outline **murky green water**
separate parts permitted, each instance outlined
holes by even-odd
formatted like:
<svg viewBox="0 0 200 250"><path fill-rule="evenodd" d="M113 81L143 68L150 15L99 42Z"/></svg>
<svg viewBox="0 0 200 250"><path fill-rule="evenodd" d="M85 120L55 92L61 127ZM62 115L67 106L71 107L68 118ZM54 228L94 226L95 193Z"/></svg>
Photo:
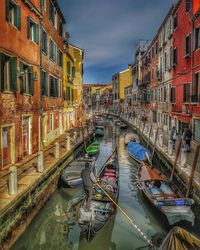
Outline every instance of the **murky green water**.
<svg viewBox="0 0 200 250"><path fill-rule="evenodd" d="M67 207L70 201L81 191L82 187L73 189L61 190L57 190L39 213L26 231L16 243L13 247L12 250L58 250L117 250L148 249L147 244L139 235L135 229L128 222L118 209L115 214L111 219L107 225L101 230L93 240L89 243L80 235L80 231L76 216L76 210L67 214ZM137 189L136 181L137 165L129 158L124 145L124 134L128 130L120 131L116 128L116 143L118 143L120 171L120 183L119 204L150 239L157 242L161 238L165 236L167 232L166 226L161 219L157 216L156 211L152 209L144 198ZM112 134L112 126L106 127L106 132L103 140L101 140L101 154L99 160L99 167L111 150L114 140ZM194 232L200 236L200 225L198 216L194 226L190 231Z"/></svg>

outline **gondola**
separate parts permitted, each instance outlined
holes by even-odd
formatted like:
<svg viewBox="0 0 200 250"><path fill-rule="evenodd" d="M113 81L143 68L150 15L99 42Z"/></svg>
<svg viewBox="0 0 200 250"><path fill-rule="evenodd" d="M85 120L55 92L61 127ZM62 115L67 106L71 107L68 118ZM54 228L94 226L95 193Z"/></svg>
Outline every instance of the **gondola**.
<svg viewBox="0 0 200 250"><path fill-rule="evenodd" d="M89 156L93 156L99 153L100 147L100 143L97 141L96 141L91 144L86 148L86 152Z"/></svg>
<svg viewBox="0 0 200 250"><path fill-rule="evenodd" d="M89 162L94 165L96 158L81 157L70 163L67 167L62 173L60 177L58 186L64 188L75 187L82 184L81 171L84 169L86 161L87 162Z"/></svg>
<svg viewBox="0 0 200 250"><path fill-rule="evenodd" d="M114 205L98 186L94 187L94 192L92 200L90 209L91 211L89 212L84 209L86 205L86 198L83 202L80 208L78 219L82 234L85 236L88 241L92 240L100 229L106 224L113 213L114 213L115 207ZM99 177L100 181L100 185L107 191L114 201L117 201L118 197L119 188L118 177L119 173L118 164L117 150L115 150L104 165L101 170Z"/></svg>
<svg viewBox="0 0 200 250"><path fill-rule="evenodd" d="M191 207L194 203L193 199L188 198L184 198L176 189L174 185L158 170L152 167L148 163L143 163L140 167L138 173L138 184L139 188L153 207L163 215L167 220L167 222L170 226L183 221L188 222L193 225L195 217L193 211L192 213Z"/></svg>
<svg viewBox="0 0 200 250"><path fill-rule="evenodd" d="M95 135L98 137L103 137L104 135L104 131L102 129L98 128L97 130L96 128Z"/></svg>
<svg viewBox="0 0 200 250"><path fill-rule="evenodd" d="M131 141L135 142L139 144L140 142L139 136L137 134L133 133L127 133L126 135L125 133L124 141L125 145L129 145L127 144L131 142Z"/></svg>
<svg viewBox="0 0 200 250"><path fill-rule="evenodd" d="M142 162L146 162L151 163L151 156L149 150L140 144L136 142L132 141L128 144L127 150L130 157L136 161L136 162L141 164Z"/></svg>

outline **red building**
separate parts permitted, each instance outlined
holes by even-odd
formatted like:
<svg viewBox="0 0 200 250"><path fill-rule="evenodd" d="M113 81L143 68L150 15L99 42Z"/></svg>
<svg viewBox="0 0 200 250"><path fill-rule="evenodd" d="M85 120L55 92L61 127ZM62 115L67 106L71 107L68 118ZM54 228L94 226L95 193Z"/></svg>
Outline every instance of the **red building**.
<svg viewBox="0 0 200 250"><path fill-rule="evenodd" d="M192 108L190 100L191 93L192 79L193 77L191 68L192 64L192 13L192 1L184 0L179 0L173 12L173 60L172 89L171 93L172 109L171 117L172 119L172 125L175 125L180 133L182 133L185 126L192 123Z"/></svg>
<svg viewBox="0 0 200 250"><path fill-rule="evenodd" d="M0 25L1 29L0 44L0 130L0 168L8 166L17 162L27 156L40 150L40 127L39 123L40 109L40 58L39 27L42 16L40 10L40 0L27 1L15 0L2 0L0 11Z"/></svg>

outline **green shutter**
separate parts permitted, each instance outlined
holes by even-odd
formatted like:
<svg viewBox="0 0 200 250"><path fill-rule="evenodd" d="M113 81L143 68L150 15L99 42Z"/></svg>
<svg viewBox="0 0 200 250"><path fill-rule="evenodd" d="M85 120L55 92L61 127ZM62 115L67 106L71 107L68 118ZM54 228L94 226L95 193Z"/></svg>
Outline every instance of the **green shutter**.
<svg viewBox="0 0 200 250"><path fill-rule="evenodd" d="M36 24L33 26L35 27L34 32L35 30L35 41L38 45L39 43L39 26L40 25Z"/></svg>
<svg viewBox="0 0 200 250"><path fill-rule="evenodd" d="M67 72L69 76L70 74L70 62L67 62Z"/></svg>
<svg viewBox="0 0 200 250"><path fill-rule="evenodd" d="M44 48L46 55L47 53L47 34L48 33L44 32Z"/></svg>
<svg viewBox="0 0 200 250"><path fill-rule="evenodd" d="M27 38L30 39L30 27L31 21L29 17L27 19Z"/></svg>
<svg viewBox="0 0 200 250"><path fill-rule="evenodd" d="M17 12L17 27L20 31L21 27L21 9L18 5L16 6Z"/></svg>
<svg viewBox="0 0 200 250"><path fill-rule="evenodd" d="M33 66L29 66L28 69L28 74L29 78L28 79L29 83L29 87L30 93L33 97L34 93L34 88L33 73Z"/></svg>
<svg viewBox="0 0 200 250"><path fill-rule="evenodd" d="M9 8L10 0L6 0L6 4L5 11L6 20L9 21Z"/></svg>
<svg viewBox="0 0 200 250"><path fill-rule="evenodd" d="M72 77L75 78L75 67L73 65L72 70Z"/></svg>
<svg viewBox="0 0 200 250"><path fill-rule="evenodd" d="M17 58L15 57L11 57L9 60L10 68L9 66L10 70L9 72L10 76L10 83L11 91L16 92L17 90Z"/></svg>
<svg viewBox="0 0 200 250"><path fill-rule="evenodd" d="M4 91L4 69L5 61L5 57L3 53L0 53L0 91Z"/></svg>
<svg viewBox="0 0 200 250"><path fill-rule="evenodd" d="M24 79L22 74L21 76L22 71L23 73L24 71L23 63L21 61L20 63L20 94L22 95L24 92Z"/></svg>

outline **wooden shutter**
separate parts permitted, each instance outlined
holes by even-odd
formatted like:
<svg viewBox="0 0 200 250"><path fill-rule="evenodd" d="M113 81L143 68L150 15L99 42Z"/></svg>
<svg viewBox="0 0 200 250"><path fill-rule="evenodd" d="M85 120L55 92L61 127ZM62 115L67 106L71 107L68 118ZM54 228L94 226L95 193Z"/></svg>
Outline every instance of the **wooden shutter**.
<svg viewBox="0 0 200 250"><path fill-rule="evenodd" d="M17 90L17 59L16 57L12 57L9 59L10 69L9 73L10 77L10 81L11 91L16 92Z"/></svg>
<svg viewBox="0 0 200 250"><path fill-rule="evenodd" d="M31 21L29 17L27 19L27 38L30 39L30 31Z"/></svg>
<svg viewBox="0 0 200 250"><path fill-rule="evenodd" d="M16 17L17 21L16 19L16 25L19 30L21 29L21 9L17 4L16 7Z"/></svg>
<svg viewBox="0 0 200 250"><path fill-rule="evenodd" d="M23 94L24 92L24 79L22 74L20 77L20 94ZM22 62L20 62L20 75L22 71L23 73L24 71L24 66Z"/></svg>
<svg viewBox="0 0 200 250"><path fill-rule="evenodd" d="M67 62L67 72L69 76L70 74L70 62Z"/></svg>
<svg viewBox="0 0 200 250"><path fill-rule="evenodd" d="M5 55L2 53L0 53L0 91L4 91L4 71L5 59Z"/></svg>
<svg viewBox="0 0 200 250"><path fill-rule="evenodd" d="M34 93L34 88L33 73L33 66L29 66L28 69L28 73L29 77L28 81L29 80L30 93L33 97Z"/></svg>
<svg viewBox="0 0 200 250"><path fill-rule="evenodd" d="M6 20L9 21L9 10L10 0L6 0L5 12Z"/></svg>
<svg viewBox="0 0 200 250"><path fill-rule="evenodd" d="M39 43L39 25L37 24L35 24L35 41L38 45Z"/></svg>

